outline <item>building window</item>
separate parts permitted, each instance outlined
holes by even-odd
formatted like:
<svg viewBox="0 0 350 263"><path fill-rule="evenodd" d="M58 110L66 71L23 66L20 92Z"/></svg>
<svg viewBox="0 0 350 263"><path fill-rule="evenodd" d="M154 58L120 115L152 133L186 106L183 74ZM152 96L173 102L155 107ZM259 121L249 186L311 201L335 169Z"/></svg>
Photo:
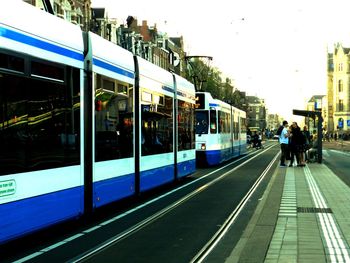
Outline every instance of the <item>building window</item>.
<svg viewBox="0 0 350 263"><path fill-rule="evenodd" d="M78 15L76 18L76 21L78 25L82 24L82 20L81 16Z"/></svg>
<svg viewBox="0 0 350 263"><path fill-rule="evenodd" d="M343 100L339 100L339 111L343 111L344 109L344 105Z"/></svg>
<svg viewBox="0 0 350 263"><path fill-rule="evenodd" d="M338 82L338 91L341 92L343 91L343 82L344 81L340 80Z"/></svg>
<svg viewBox="0 0 350 263"><path fill-rule="evenodd" d="M63 11L63 15L64 19L70 22L71 22L72 18L72 7L70 3L66 0L67 1L64 1L62 5Z"/></svg>
<svg viewBox="0 0 350 263"><path fill-rule="evenodd" d="M53 5L54 12L57 16L58 15L60 10L59 5L58 3L54 2L54 7Z"/></svg>
<svg viewBox="0 0 350 263"><path fill-rule="evenodd" d="M78 8L74 11L76 12L75 18L76 16L75 20L76 18L76 22L78 25L82 25L83 23L83 13L81 9L82 8Z"/></svg>
<svg viewBox="0 0 350 263"><path fill-rule="evenodd" d="M343 71L343 63L339 63L338 67L338 71Z"/></svg>

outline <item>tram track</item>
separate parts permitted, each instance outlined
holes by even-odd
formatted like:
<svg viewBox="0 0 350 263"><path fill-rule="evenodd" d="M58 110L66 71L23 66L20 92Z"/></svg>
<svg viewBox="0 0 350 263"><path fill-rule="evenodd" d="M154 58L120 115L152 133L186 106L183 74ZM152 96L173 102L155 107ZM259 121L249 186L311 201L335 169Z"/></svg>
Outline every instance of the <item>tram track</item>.
<svg viewBox="0 0 350 263"><path fill-rule="evenodd" d="M272 166L275 162L279 154L277 154L274 158L269 164L254 184L240 202L236 208L225 221L209 242L205 245L191 261L191 263L199 263L203 262L208 255L215 247L220 241L234 222L239 215L242 210L251 197L254 192L257 188L266 175L270 170Z"/></svg>
<svg viewBox="0 0 350 263"><path fill-rule="evenodd" d="M225 177L253 160L266 151L267 151L273 146L271 146L256 154L249 153L248 157L251 157L233 168L208 183L206 183L177 201L142 221L138 224L102 244L98 247L92 250L87 253L76 258L71 261L75 263L82 262L105 249L109 246L121 240L127 236L132 234L151 223L190 199L224 178ZM223 224L219 230L207 244L203 248L190 262L202 262L205 258L220 240L227 230L232 224L239 214L255 190L268 172L279 154L277 154L244 197L236 208ZM232 165L232 162L203 176L194 181L183 186L181 188L187 187L191 184L195 183L227 167Z"/></svg>
<svg viewBox="0 0 350 263"><path fill-rule="evenodd" d="M198 195L224 179L229 175L248 164L271 149L271 147L267 147L262 151L250 153L244 157L227 164L217 169L211 170L190 182L183 185L158 197L148 201L143 204L105 221L89 229L84 230L82 234L87 235L95 230L116 222L124 217L129 216L143 208L181 190L192 187L201 181L203 183L195 188L190 192L144 219L133 225L96 246L85 251L77 256L73 257L65 261L72 262L95 262L94 257L102 254L107 250L118 243L139 232L143 229L170 213L174 212L180 206L185 204ZM218 238L224 234L225 230L232 222L239 212L244 206L244 200L248 200L251 194L258 185L259 183L270 168L277 155L276 155L272 161L251 188L236 208L227 219L220 229L214 234L210 240L200 251L194 258L192 262L200 262L201 258L214 246L219 239ZM45 253L53 251L58 246L54 244L50 246L52 250L46 249L41 249L42 254L37 252L17 262L25 262L28 260L35 262L37 256L38 262L43 261L39 259L45 258ZM62 242L62 244L67 245L67 242ZM208 182L204 181L208 178ZM216 175L221 172L221 175ZM74 235L79 237L79 234ZM70 241L70 238L65 239Z"/></svg>

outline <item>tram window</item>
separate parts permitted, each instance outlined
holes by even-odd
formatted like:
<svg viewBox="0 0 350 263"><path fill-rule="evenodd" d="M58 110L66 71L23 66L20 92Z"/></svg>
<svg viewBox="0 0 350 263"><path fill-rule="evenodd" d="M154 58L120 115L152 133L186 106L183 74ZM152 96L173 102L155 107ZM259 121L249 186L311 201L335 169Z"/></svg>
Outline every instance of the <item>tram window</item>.
<svg viewBox="0 0 350 263"><path fill-rule="evenodd" d="M104 90L108 90L114 93L115 89L115 85L114 81L106 80L108 79L103 79L103 88Z"/></svg>
<svg viewBox="0 0 350 263"><path fill-rule="evenodd" d="M246 119L244 118L240 118L240 123L241 131L239 132L244 133L248 132L247 131L246 124Z"/></svg>
<svg viewBox="0 0 350 263"><path fill-rule="evenodd" d="M178 101L178 150L186 150L193 149L195 148L195 144L194 123L194 104L193 104L179 100ZM206 125L206 129L208 132L208 125Z"/></svg>
<svg viewBox="0 0 350 263"><path fill-rule="evenodd" d="M235 121L234 124L234 139L237 140L239 136L238 137L239 131L239 123Z"/></svg>
<svg viewBox="0 0 350 263"><path fill-rule="evenodd" d="M197 110L196 113L196 134L208 134L209 123L208 112L209 111L205 110L201 111L202 110Z"/></svg>
<svg viewBox="0 0 350 263"><path fill-rule="evenodd" d="M79 95L80 85L79 69L67 68L70 81L65 83L54 83L39 79L33 79L15 75L2 74L0 81L0 106L1 110L0 129L0 159L5 161L0 162L0 175L54 168L72 165L76 165L80 163L80 99Z"/></svg>
<svg viewBox="0 0 350 263"><path fill-rule="evenodd" d="M218 128L219 133L229 133L230 131L230 125L229 118L229 114L225 112L220 111L218 112L219 118L219 130Z"/></svg>
<svg viewBox="0 0 350 263"><path fill-rule="evenodd" d="M54 65L39 62L33 61L32 60L31 67L31 73L33 77L37 77L55 81L63 82L64 80L64 69L65 68Z"/></svg>
<svg viewBox="0 0 350 263"><path fill-rule="evenodd" d="M118 94L127 96L128 87L127 86L120 83L119 82L117 87L118 89Z"/></svg>
<svg viewBox="0 0 350 263"><path fill-rule="evenodd" d="M195 104L196 109L204 109L205 107L205 94L196 94L196 106Z"/></svg>
<svg viewBox="0 0 350 263"><path fill-rule="evenodd" d="M173 152L173 98L164 95L164 105L158 104L151 104L148 102L142 101L141 110L141 152L143 156L164 153Z"/></svg>
<svg viewBox="0 0 350 263"><path fill-rule="evenodd" d="M3 69L12 70L10 71L24 72L24 59L16 56L4 54L0 53L0 68Z"/></svg>
<svg viewBox="0 0 350 263"><path fill-rule="evenodd" d="M210 110L210 133L215 134L217 133L217 114L216 110Z"/></svg>
<svg viewBox="0 0 350 263"><path fill-rule="evenodd" d="M227 123L228 131L226 132L231 133L233 128L233 126L231 129L231 116L232 118L231 114L228 113L227 116Z"/></svg>
<svg viewBox="0 0 350 263"><path fill-rule="evenodd" d="M234 138L234 133L235 135L236 131L237 126L236 128L234 120L235 116L235 113L233 113L231 122L232 128L233 140Z"/></svg>
<svg viewBox="0 0 350 263"><path fill-rule="evenodd" d="M133 157L133 92L132 85L125 83L120 83L116 80L108 77L97 74L95 74L95 124L95 161L102 161ZM123 93L119 93L119 88L116 92L113 87L119 87L121 86L126 87Z"/></svg>
<svg viewBox="0 0 350 263"><path fill-rule="evenodd" d="M152 103L152 94L148 92L144 91L143 90L142 95L141 97L143 102L148 102Z"/></svg>

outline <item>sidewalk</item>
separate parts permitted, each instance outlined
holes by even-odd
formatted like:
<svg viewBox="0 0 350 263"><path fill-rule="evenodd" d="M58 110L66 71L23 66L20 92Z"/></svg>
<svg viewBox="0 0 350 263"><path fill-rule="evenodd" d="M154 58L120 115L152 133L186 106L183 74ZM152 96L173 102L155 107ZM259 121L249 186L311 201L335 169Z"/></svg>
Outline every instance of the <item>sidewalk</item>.
<svg viewBox="0 0 350 263"><path fill-rule="evenodd" d="M277 168L265 193L261 202L258 206L241 239L225 262L229 263L241 262L263 262L267 263L280 262L296 263L303 262L317 263L328 262L350 262L350 188L346 185L324 164L312 163L305 167Z"/></svg>

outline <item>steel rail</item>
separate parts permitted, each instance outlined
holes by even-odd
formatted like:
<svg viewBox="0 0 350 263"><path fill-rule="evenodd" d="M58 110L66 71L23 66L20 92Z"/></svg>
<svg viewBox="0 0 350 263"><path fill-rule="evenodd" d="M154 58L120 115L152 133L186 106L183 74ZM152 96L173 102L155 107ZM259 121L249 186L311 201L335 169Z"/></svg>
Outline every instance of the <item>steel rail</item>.
<svg viewBox="0 0 350 263"><path fill-rule="evenodd" d="M220 241L224 236L235 221L252 195L256 190L260 184L275 162L280 153L277 153L273 159L252 186L234 210L228 217L219 229L201 250L197 254L189 263L201 263L210 253Z"/></svg>
<svg viewBox="0 0 350 263"><path fill-rule="evenodd" d="M198 188L175 202L142 221L130 228L115 236L98 246L84 254L75 258L69 262L74 263L82 262L87 259L92 257L112 245L120 241L130 235L140 230L144 227L156 220L160 218L175 208L203 191L214 184L221 180L225 177L249 162L253 160L263 153L268 150L274 146L272 146L265 149L251 158L243 162L237 166L224 173L220 176ZM208 174L212 174L222 169L223 167L220 168Z"/></svg>

